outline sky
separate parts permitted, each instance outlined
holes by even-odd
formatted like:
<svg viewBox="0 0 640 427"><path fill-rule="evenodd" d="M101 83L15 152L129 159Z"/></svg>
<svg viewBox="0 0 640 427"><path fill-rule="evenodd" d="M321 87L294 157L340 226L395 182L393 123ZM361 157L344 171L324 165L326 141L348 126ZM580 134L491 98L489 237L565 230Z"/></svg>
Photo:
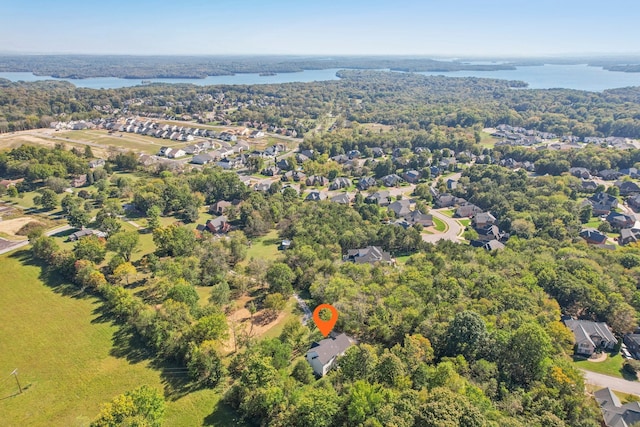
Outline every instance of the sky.
<svg viewBox="0 0 640 427"><path fill-rule="evenodd" d="M640 53L640 34L637 30L640 2L636 0L526 0L397 0L393 1L371 0L230 0L130 1L114 0L107 2L68 0L51 1L31 0L2 0L0 11L0 53L51 53L180 55L250 54L335 55L367 55L382 54L440 56L521 56Z"/></svg>

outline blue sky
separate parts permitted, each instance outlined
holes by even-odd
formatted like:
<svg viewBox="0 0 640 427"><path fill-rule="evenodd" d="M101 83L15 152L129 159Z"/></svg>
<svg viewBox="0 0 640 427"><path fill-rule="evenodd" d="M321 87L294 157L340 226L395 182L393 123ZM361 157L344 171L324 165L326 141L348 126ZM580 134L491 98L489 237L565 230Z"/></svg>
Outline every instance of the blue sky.
<svg viewBox="0 0 640 427"><path fill-rule="evenodd" d="M4 0L0 23L0 51L38 53L155 54L387 54L449 56L470 55L498 55L521 56L602 53L640 53L640 34L637 30L640 4L637 0L611 1L573 0L424 0L366 1L250 0L112 1L106 2L78 1Z"/></svg>

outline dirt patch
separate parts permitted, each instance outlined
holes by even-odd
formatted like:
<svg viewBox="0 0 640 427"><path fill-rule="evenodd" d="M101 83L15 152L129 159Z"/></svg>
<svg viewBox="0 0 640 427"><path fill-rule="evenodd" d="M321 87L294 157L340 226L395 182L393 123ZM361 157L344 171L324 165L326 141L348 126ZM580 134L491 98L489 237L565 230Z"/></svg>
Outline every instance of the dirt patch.
<svg viewBox="0 0 640 427"><path fill-rule="evenodd" d="M239 340L241 335L247 335L250 333L251 337L260 337L277 324L286 316L286 312L281 312L276 319L269 317L265 310L260 310L255 313L253 317L253 326L252 328L251 315L246 306L253 298L244 295L236 301L238 309L227 316L227 321L230 333L229 339L222 343L223 352L226 354L232 353L235 348L233 329L236 329L236 335Z"/></svg>
<svg viewBox="0 0 640 427"><path fill-rule="evenodd" d="M17 236L17 232L27 224L33 222L39 222L34 219L29 217L22 217L18 218L2 221L0 221L0 232L4 233L10 236Z"/></svg>

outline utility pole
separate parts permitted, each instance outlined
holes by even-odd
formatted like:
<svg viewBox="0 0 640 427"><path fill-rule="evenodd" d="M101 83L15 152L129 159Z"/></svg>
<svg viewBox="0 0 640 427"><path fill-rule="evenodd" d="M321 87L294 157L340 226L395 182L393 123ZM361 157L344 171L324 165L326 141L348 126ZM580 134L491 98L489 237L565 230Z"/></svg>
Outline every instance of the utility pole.
<svg viewBox="0 0 640 427"><path fill-rule="evenodd" d="M20 395L23 392L17 375L18 373L17 367L11 374L12 375L14 375L16 381L19 389Z"/></svg>

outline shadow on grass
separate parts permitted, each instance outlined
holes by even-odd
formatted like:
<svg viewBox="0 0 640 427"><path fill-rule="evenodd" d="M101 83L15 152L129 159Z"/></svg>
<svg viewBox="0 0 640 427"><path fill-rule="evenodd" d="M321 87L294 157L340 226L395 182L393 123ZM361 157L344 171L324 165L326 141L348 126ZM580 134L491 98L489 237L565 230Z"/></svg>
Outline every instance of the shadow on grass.
<svg viewBox="0 0 640 427"><path fill-rule="evenodd" d="M258 425L241 420L239 415L234 411L232 407L220 400L216 405L212 413L205 417L202 426L251 426Z"/></svg>
<svg viewBox="0 0 640 427"><path fill-rule="evenodd" d="M131 363L139 363L146 360L150 360L154 358L153 352L148 349L137 334L129 327L122 324L114 334L112 338L112 347L109 354L118 358L124 358Z"/></svg>

